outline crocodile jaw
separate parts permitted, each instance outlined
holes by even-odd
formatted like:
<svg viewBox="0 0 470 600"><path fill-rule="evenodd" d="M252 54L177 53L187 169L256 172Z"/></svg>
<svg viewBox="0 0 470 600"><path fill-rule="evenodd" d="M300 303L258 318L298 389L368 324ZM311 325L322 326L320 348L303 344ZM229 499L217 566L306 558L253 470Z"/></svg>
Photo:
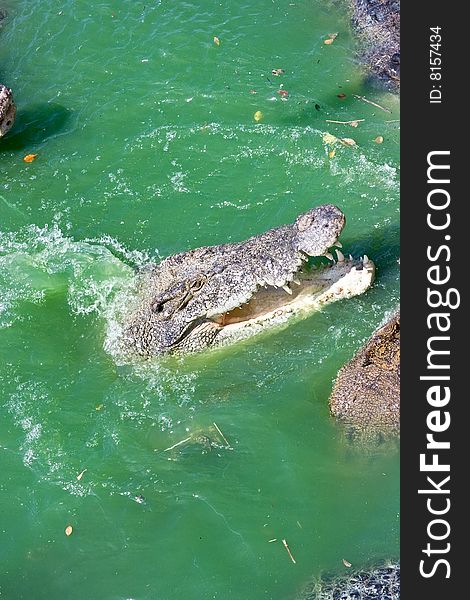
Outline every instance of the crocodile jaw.
<svg viewBox="0 0 470 600"><path fill-rule="evenodd" d="M365 292L372 285L375 274L375 264L365 256L363 259L348 259L305 273L298 273L299 285L290 284L291 295L281 288L263 288L245 305L218 317L214 317L200 326L205 327L210 325L219 329L212 346L226 345L252 336L274 326L282 325L295 316L305 316L311 312L321 309L325 305L338 300L347 299Z"/></svg>

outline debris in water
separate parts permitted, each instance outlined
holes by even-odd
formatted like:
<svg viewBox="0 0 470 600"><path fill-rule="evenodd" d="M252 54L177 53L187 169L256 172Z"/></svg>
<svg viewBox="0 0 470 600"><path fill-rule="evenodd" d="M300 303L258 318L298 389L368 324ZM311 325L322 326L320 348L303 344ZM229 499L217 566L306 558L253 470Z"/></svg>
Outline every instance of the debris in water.
<svg viewBox="0 0 470 600"><path fill-rule="evenodd" d="M338 140L338 138L331 134L327 132L326 131L323 135L323 142L326 144L331 145L337 142Z"/></svg>
<svg viewBox="0 0 470 600"><path fill-rule="evenodd" d="M30 163L34 161L38 155L33 153L31 154L27 154L29 155L24 156L23 161L27 163Z"/></svg>
<svg viewBox="0 0 470 600"><path fill-rule="evenodd" d="M192 438L192 436L190 436L186 438L165 449L164 452L166 452L175 448L191 440Z"/></svg>
<svg viewBox="0 0 470 600"><path fill-rule="evenodd" d="M283 538L282 542L288 553L291 560L295 565L296 563L296 561L293 556L290 550L286 540L284 539Z"/></svg>
<svg viewBox="0 0 470 600"><path fill-rule="evenodd" d="M66 536L70 536L72 534L73 530L72 526L70 525L69 525L65 528L65 532Z"/></svg>
<svg viewBox="0 0 470 600"><path fill-rule="evenodd" d="M330 159L334 158L336 152L335 149L332 149L329 153L328 155Z"/></svg>
<svg viewBox="0 0 470 600"><path fill-rule="evenodd" d="M342 561L345 567L350 568L352 567L352 564L350 562L343 558Z"/></svg>
<svg viewBox="0 0 470 600"><path fill-rule="evenodd" d="M214 36L213 40L216 45L219 46L220 46L220 39L216 36Z"/></svg>
<svg viewBox="0 0 470 600"><path fill-rule="evenodd" d="M378 108L388 113L392 113L393 112L389 109L384 107L379 104L367 99L363 96L357 95L355 93L354 97L362 101Z"/></svg>
<svg viewBox="0 0 470 600"><path fill-rule="evenodd" d="M272 70L272 74L275 76L280 76L280 75L285 73L285 70L280 68L276 69L274 69Z"/></svg>
<svg viewBox="0 0 470 600"><path fill-rule="evenodd" d="M332 33L328 34L328 37L324 42L325 45L331 45L337 37L338 35L337 31L336 33Z"/></svg>
<svg viewBox="0 0 470 600"><path fill-rule="evenodd" d="M213 424L217 431L220 435L224 441L228 448L230 445L226 438L220 429L214 421Z"/></svg>
<svg viewBox="0 0 470 600"><path fill-rule="evenodd" d="M273 539L268 540L268 543L272 543L277 541L277 538L273 538Z"/></svg>
<svg viewBox="0 0 470 600"><path fill-rule="evenodd" d="M84 474L87 470L88 469L86 469L82 470L77 476L76 478L79 482L81 480Z"/></svg>
<svg viewBox="0 0 470 600"><path fill-rule="evenodd" d="M276 92L282 97L285 98L289 95L289 92L287 90L281 89Z"/></svg>
<svg viewBox="0 0 470 600"><path fill-rule="evenodd" d="M377 136L374 140L375 143L379 144L383 143L384 139L382 136Z"/></svg>
<svg viewBox="0 0 470 600"><path fill-rule="evenodd" d="M261 111L256 111L253 117L256 122L259 122L263 117L263 115Z"/></svg>
<svg viewBox="0 0 470 600"><path fill-rule="evenodd" d="M345 93L341 93L337 94L337 97L342 100L343 99L345 99L347 97Z"/></svg>
<svg viewBox="0 0 470 600"><path fill-rule="evenodd" d="M342 124L349 125L353 127L357 127L360 122L364 122L366 120L364 119L357 119L349 121L345 121L333 120L326 119L326 122L338 124Z"/></svg>
<svg viewBox="0 0 470 600"><path fill-rule="evenodd" d="M339 140L343 145L350 146L356 146L357 144L354 139L348 138L340 138Z"/></svg>

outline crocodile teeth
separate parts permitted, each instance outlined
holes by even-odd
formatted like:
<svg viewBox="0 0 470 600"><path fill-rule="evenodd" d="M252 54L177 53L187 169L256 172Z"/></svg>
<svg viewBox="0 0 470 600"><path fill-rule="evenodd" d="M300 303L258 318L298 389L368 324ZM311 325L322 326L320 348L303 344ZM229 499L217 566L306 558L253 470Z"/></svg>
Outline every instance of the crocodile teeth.
<svg viewBox="0 0 470 600"><path fill-rule="evenodd" d="M289 294L292 295L293 292L292 291L288 286L289 285L285 285L281 287Z"/></svg>
<svg viewBox="0 0 470 600"><path fill-rule="evenodd" d="M353 258L353 257L350 253L349 256L349 260L351 260L352 262Z"/></svg>
<svg viewBox="0 0 470 600"><path fill-rule="evenodd" d="M325 257L333 261L334 259L333 255L329 252L328 252L324 254Z"/></svg>
<svg viewBox="0 0 470 600"><path fill-rule="evenodd" d="M344 262L345 258L342 252L338 249L336 249L337 259L338 257L338 262Z"/></svg>
<svg viewBox="0 0 470 600"><path fill-rule="evenodd" d="M293 283L294 283L298 285L301 285L301 283L299 279L295 278L292 279Z"/></svg>
<svg viewBox="0 0 470 600"><path fill-rule="evenodd" d="M339 247L337 248L342 248L342 243L338 240L339 241L335 242L334 246Z"/></svg>
<svg viewBox="0 0 470 600"><path fill-rule="evenodd" d="M369 259L367 255L364 255L363 260L363 264L366 265L369 263Z"/></svg>

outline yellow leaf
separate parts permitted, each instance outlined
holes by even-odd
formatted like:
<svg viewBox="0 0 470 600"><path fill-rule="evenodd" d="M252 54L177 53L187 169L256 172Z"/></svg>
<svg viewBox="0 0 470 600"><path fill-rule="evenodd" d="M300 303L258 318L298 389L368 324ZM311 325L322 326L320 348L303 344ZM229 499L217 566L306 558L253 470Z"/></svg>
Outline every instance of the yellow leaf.
<svg viewBox="0 0 470 600"><path fill-rule="evenodd" d="M377 136L374 141L375 141L375 143L379 144L383 143L384 139L382 136Z"/></svg>
<svg viewBox="0 0 470 600"><path fill-rule="evenodd" d="M256 111L253 117L256 122L259 122L263 117L263 115L261 111Z"/></svg>
<svg viewBox="0 0 470 600"><path fill-rule="evenodd" d="M27 163L30 163L34 161L38 155L39 154L29 154L25 156L24 155L23 161Z"/></svg>
<svg viewBox="0 0 470 600"><path fill-rule="evenodd" d="M66 536L70 536L72 534L73 530L72 526L70 525L69 525L65 528L65 532Z"/></svg>
<svg viewBox="0 0 470 600"><path fill-rule="evenodd" d="M220 39L216 36L214 36L213 40L216 45L219 46L220 46Z"/></svg>
<svg viewBox="0 0 470 600"><path fill-rule="evenodd" d="M356 140L354 140L350 138L341 138L340 141L343 144L349 146L355 146L357 145L355 141Z"/></svg>
<svg viewBox="0 0 470 600"><path fill-rule="evenodd" d="M334 158L335 154L336 151L334 149L329 152L329 157L330 159Z"/></svg>
<svg viewBox="0 0 470 600"><path fill-rule="evenodd" d="M323 134L323 142L330 145L335 143L339 140L335 136L327 132Z"/></svg>
<svg viewBox="0 0 470 600"><path fill-rule="evenodd" d="M332 44L338 35L337 31L336 33L332 33L328 34L328 38L324 41L324 44L328 45Z"/></svg>
<svg viewBox="0 0 470 600"><path fill-rule="evenodd" d="M97 411L98 411L102 410L103 406L103 404L101 404L95 407L96 412Z"/></svg>

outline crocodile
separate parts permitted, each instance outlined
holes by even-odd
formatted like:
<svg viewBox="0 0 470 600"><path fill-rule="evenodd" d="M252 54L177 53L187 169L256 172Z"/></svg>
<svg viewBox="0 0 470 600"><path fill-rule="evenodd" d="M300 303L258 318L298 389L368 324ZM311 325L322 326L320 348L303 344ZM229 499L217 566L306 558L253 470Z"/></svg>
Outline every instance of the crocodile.
<svg viewBox="0 0 470 600"><path fill-rule="evenodd" d="M199 248L168 257L158 264L145 267L139 275L138 305L124 325L121 344L126 352L146 356L190 353L240 340L278 324L284 323L295 315L304 314L329 302L363 293L372 284L375 268L373 262L366 256L360 259L346 258L340 250L339 236L345 224L345 215L334 205L321 205L299 215L293 224L283 225L241 242ZM330 263L309 270L307 263L309 256L326 257ZM329 249L336 245L336 262Z"/></svg>
<svg viewBox="0 0 470 600"><path fill-rule="evenodd" d="M400 425L400 314L398 309L369 339L356 353L350 361L340 369L329 400L331 414L348 427L350 436L355 438L368 437L361 435L375 432L398 434Z"/></svg>
<svg viewBox="0 0 470 600"><path fill-rule="evenodd" d="M352 16L352 25L360 47L360 59L372 77L381 82L392 91L398 91L400 84L400 0L350 0Z"/></svg>
<svg viewBox="0 0 470 600"><path fill-rule="evenodd" d="M16 108L11 91L12 90L0 83L0 138L6 134L12 128L16 115Z"/></svg>

